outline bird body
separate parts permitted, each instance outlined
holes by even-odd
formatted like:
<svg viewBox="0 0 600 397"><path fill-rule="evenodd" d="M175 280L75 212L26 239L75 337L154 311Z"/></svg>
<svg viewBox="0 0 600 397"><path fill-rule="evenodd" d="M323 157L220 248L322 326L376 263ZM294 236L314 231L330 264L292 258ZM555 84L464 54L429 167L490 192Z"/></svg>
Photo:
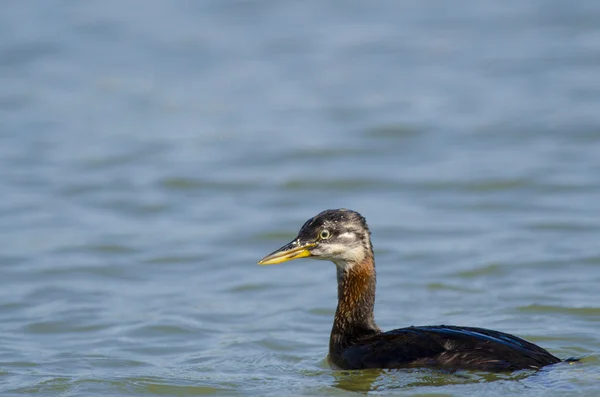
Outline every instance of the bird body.
<svg viewBox="0 0 600 397"><path fill-rule="evenodd" d="M560 362L561 360L534 344L512 335L496 331L480 328L439 325L411 327L376 333L355 339L348 347L335 349L329 353L329 362L339 369L426 367L453 369L467 369L491 371L510 371L522 369L537 369L543 366Z"/></svg>
<svg viewBox="0 0 600 397"><path fill-rule="evenodd" d="M306 222L294 240L261 260L258 264L274 264L303 257L333 261L337 267L338 302L330 338L328 359L332 367L343 369L426 367L453 369L474 369L490 371L511 371L521 369L536 369L562 361L540 347L510 334L481 328L439 325L402 328L383 333L375 323L373 310L375 301L376 279L375 265L369 230L365 218L355 211L341 209L324 211Z"/></svg>

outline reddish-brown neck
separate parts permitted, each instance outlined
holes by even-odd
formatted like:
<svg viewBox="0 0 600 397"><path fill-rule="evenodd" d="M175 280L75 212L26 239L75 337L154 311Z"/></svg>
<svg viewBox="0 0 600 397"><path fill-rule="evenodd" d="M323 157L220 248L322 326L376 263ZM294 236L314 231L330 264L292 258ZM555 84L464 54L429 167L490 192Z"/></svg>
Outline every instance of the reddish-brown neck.
<svg viewBox="0 0 600 397"><path fill-rule="evenodd" d="M376 278L373 256L367 256L362 262L353 264L349 266L337 266L338 292L338 303L330 340L330 354L335 350L344 349L362 337L380 332L374 320L374 306L375 300Z"/></svg>

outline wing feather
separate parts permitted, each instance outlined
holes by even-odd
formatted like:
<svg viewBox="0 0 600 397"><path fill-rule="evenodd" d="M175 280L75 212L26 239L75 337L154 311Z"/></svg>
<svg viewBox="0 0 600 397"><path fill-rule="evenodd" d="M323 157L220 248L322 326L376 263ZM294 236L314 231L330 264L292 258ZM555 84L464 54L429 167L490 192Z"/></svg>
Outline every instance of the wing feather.
<svg viewBox="0 0 600 397"><path fill-rule="evenodd" d="M473 369L496 371L506 371L520 369L535 369L550 364L560 362L560 360L543 349L516 336L496 331L473 327L441 326L435 326L402 328L371 336L359 341L344 351L343 358L350 368L375 368L429 367Z"/></svg>

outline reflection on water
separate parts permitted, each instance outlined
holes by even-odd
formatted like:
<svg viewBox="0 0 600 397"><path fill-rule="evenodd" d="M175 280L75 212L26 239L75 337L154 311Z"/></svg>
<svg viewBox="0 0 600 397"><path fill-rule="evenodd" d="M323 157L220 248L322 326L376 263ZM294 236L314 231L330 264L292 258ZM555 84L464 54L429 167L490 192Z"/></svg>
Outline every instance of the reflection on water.
<svg viewBox="0 0 600 397"><path fill-rule="evenodd" d="M371 391L395 389L402 389L416 387L440 387L449 385L475 383L501 381L505 381L509 380L516 381L523 380L535 373L532 371L520 371L510 374L504 374L481 372L468 372L464 371L456 372L452 372L423 369L415 369L411 370L370 370L335 372L332 373L335 379L335 386L348 391L359 392L363 393Z"/></svg>

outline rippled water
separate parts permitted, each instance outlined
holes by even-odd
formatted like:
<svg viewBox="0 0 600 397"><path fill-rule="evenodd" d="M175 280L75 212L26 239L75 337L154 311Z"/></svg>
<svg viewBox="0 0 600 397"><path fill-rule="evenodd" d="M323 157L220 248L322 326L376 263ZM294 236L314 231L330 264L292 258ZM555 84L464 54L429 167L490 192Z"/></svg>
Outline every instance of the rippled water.
<svg viewBox="0 0 600 397"><path fill-rule="evenodd" d="M4 2L0 20L0 395L122 396L129 395L359 395L365 393L415 395L597 395L600 390L600 69L600 3L591 0L572 3L539 1L397 2L169 1ZM368 218L373 234L379 273L376 313L381 328L444 323L487 327L524 336L561 357L583 357L581 364L560 365L537 372L496 375L469 372L450 374L433 371L332 371L324 361L336 301L335 272L332 263L300 261L263 269L254 262L292 238L304 221L324 208L355 208Z"/></svg>

